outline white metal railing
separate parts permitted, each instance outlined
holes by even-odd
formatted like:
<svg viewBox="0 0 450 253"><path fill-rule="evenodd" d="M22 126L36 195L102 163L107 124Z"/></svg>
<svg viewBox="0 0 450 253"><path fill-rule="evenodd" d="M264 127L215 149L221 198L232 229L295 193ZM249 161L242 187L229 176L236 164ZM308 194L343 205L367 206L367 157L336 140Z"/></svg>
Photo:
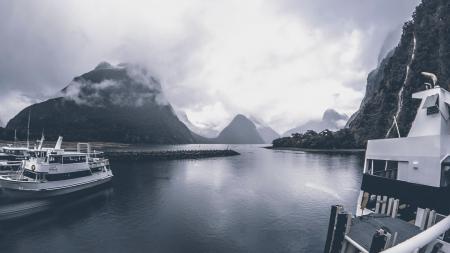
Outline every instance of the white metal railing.
<svg viewBox="0 0 450 253"><path fill-rule="evenodd" d="M369 253L369 251L368 251L363 247L356 242L352 239L349 236L345 235L345 239L352 245L361 252L364 253Z"/></svg>
<svg viewBox="0 0 450 253"><path fill-rule="evenodd" d="M448 230L450 229L450 216L447 216L446 218L429 228L417 235L393 247L382 252L387 253L396 253L415 252L416 250L424 247L431 243Z"/></svg>

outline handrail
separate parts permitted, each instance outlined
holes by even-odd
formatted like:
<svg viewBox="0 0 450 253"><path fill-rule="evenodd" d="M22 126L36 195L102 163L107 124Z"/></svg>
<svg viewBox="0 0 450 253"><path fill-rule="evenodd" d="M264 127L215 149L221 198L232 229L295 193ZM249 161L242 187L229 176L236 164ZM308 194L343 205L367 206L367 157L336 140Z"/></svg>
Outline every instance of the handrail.
<svg viewBox="0 0 450 253"><path fill-rule="evenodd" d="M424 247L443 234L450 229L450 216L447 216L446 218L429 228L413 237L393 247L382 252L387 253L399 253L412 252L416 250Z"/></svg>
<svg viewBox="0 0 450 253"><path fill-rule="evenodd" d="M345 239L357 249L361 252L364 253L369 253L369 251L368 251L352 239L349 236L345 235Z"/></svg>

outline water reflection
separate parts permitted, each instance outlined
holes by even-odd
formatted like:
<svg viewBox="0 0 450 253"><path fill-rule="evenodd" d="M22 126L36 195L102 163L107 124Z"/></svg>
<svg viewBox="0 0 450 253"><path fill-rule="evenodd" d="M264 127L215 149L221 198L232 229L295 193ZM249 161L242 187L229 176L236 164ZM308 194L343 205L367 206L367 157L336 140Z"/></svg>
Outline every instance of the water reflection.
<svg viewBox="0 0 450 253"><path fill-rule="evenodd" d="M162 252L319 252L323 250L330 205L340 203L352 209L358 194L362 165L360 156L350 155L329 155L267 150L252 146L236 146L241 156L198 160L147 162L117 162L113 164L115 177L111 187L80 196L74 196L43 205L47 208L25 218L16 219L12 222L0 223L0 244L6 252L47 252L49 248L69 252L141 252L145 251ZM0 208L8 206L2 202Z"/></svg>
<svg viewBox="0 0 450 253"><path fill-rule="evenodd" d="M74 193L60 197L46 199L30 200L15 200L4 197L0 197L0 221L2 225L0 228L0 233L7 228L16 228L18 223L18 218L22 221L27 220L29 225L33 220L52 219L56 219L60 216L71 215L71 219L75 221L77 217L89 214L89 212L104 204L112 197L113 191L112 185L108 184L80 192ZM80 206L88 206L91 208L83 208L82 211L75 209ZM12 226L7 226L9 222Z"/></svg>

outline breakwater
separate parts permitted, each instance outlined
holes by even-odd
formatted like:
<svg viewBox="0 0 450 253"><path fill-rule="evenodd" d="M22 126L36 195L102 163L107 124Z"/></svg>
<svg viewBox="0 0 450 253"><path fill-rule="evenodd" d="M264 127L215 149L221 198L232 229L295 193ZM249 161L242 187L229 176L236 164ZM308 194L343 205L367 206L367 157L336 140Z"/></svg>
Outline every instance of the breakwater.
<svg viewBox="0 0 450 253"><path fill-rule="evenodd" d="M241 154L236 151L228 149L222 150L179 150L157 151L106 151L105 156L111 160L168 160L191 159L196 159L218 157L224 157L240 155Z"/></svg>

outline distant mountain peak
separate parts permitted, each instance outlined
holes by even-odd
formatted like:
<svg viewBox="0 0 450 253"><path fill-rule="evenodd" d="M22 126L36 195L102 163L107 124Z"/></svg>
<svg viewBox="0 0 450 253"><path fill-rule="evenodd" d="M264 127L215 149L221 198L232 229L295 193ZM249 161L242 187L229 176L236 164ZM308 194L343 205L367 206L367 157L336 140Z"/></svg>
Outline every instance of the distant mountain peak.
<svg viewBox="0 0 450 253"><path fill-rule="evenodd" d="M260 135L255 125L252 121L242 114L237 114L233 119L220 133L216 139L216 143L233 144L261 144L265 143L263 139Z"/></svg>
<svg viewBox="0 0 450 253"><path fill-rule="evenodd" d="M343 114L338 113L336 110L332 109L328 109L323 113L322 120L329 121L346 120L348 120L348 116L347 115L343 113Z"/></svg>
<svg viewBox="0 0 450 253"><path fill-rule="evenodd" d="M311 120L299 126L289 130L284 133L283 136L290 136L294 133L303 133L308 130L312 130L318 132L322 131L326 129L334 131L343 128L348 120L348 116L346 114L342 114L333 109L329 108L324 112L321 120Z"/></svg>
<svg viewBox="0 0 450 253"><path fill-rule="evenodd" d="M251 121L251 120L247 118L247 117L242 114L237 114L233 119L233 121L238 120L247 121Z"/></svg>
<svg viewBox="0 0 450 253"><path fill-rule="evenodd" d="M105 61L101 62L96 66L94 70L103 69L114 68L112 67L114 66L109 63Z"/></svg>

